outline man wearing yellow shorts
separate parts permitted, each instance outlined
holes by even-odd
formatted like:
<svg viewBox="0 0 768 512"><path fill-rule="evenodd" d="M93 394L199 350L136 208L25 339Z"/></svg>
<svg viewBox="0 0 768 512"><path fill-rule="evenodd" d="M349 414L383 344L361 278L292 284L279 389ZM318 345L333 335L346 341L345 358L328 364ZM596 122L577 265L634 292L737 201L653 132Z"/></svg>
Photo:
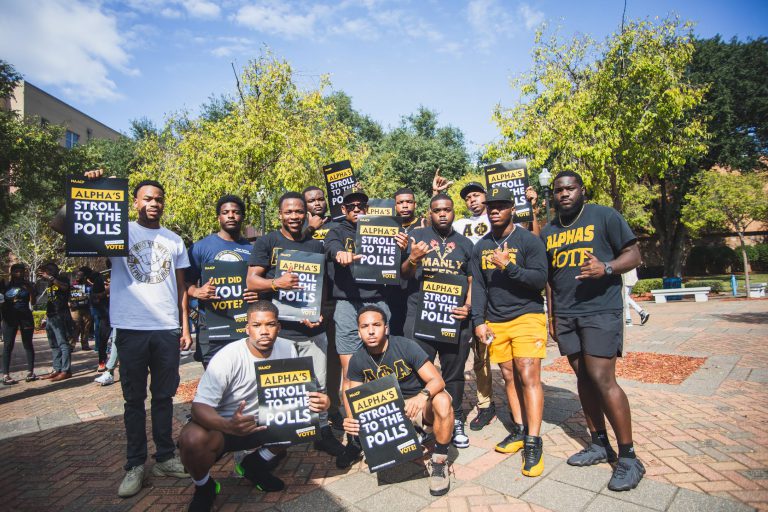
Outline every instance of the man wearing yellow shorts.
<svg viewBox="0 0 768 512"><path fill-rule="evenodd" d="M541 361L546 355L547 334L542 292L547 280L547 259L544 243L528 231L515 226L513 221L514 201L507 189L496 189L489 192L486 202L491 231L475 245L470 265L472 280L472 318L476 336L487 344L490 362L499 364L505 383L505 387L514 426L511 433L496 446L496 451L512 454L524 448L522 471L523 475L535 477L543 473L543 449L540 434L543 411L543 390L541 382Z"/></svg>

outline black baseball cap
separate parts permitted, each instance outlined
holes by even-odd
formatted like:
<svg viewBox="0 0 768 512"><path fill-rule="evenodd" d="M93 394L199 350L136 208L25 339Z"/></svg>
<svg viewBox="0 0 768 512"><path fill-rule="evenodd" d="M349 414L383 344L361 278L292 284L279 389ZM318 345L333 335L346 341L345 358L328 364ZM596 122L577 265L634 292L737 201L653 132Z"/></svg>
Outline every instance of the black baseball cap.
<svg viewBox="0 0 768 512"><path fill-rule="evenodd" d="M460 192L460 196L462 199L466 199L466 195L473 191L478 191L483 193L487 193L484 187L480 182L473 181L468 183L462 188Z"/></svg>
<svg viewBox="0 0 768 512"><path fill-rule="evenodd" d="M366 203L369 201L369 197L362 191L354 188L350 188L343 191L343 204L347 204L350 200L354 200L356 198L360 199L362 202Z"/></svg>
<svg viewBox="0 0 768 512"><path fill-rule="evenodd" d="M492 202L514 202L514 199L509 189L503 188L493 188L488 195L487 193L486 200L482 203L486 204Z"/></svg>

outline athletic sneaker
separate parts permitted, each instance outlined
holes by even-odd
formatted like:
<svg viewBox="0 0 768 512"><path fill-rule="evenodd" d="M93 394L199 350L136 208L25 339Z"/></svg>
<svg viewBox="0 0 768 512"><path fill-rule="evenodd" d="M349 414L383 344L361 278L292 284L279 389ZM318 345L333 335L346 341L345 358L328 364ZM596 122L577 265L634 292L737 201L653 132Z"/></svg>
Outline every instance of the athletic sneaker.
<svg viewBox="0 0 768 512"><path fill-rule="evenodd" d="M152 475L159 477L168 476L166 477L185 478L190 478L189 474L184 467L178 456L177 456L162 462L157 462L153 467Z"/></svg>
<svg viewBox="0 0 768 512"><path fill-rule="evenodd" d="M441 496L447 493L450 487L450 481L448 473L447 455L441 455L433 454L433 455L430 461L430 471L429 482L430 494L433 496Z"/></svg>
<svg viewBox="0 0 768 512"><path fill-rule="evenodd" d="M337 457L344 452L344 445L336 438L329 424L320 429L320 438L314 441L313 445L315 450L322 451L332 456Z"/></svg>
<svg viewBox="0 0 768 512"><path fill-rule="evenodd" d="M362 458L362 450L358 443L358 442L352 440L348 434L347 438L348 442L342 454L336 457L335 463L338 469L345 469L350 467Z"/></svg>
<svg viewBox="0 0 768 512"><path fill-rule="evenodd" d="M242 465L243 460L257 450L247 450L243 451L235 452L234 458L234 478L244 478L245 474L245 470ZM287 451L284 450L279 453L274 455L270 461L264 461L260 455L259 457L264 468L269 471L273 471L287 455Z"/></svg>
<svg viewBox="0 0 768 512"><path fill-rule="evenodd" d="M106 364L102 362L100 363L99 363L97 368L97 372L101 373L105 371L106 371Z"/></svg>
<svg viewBox="0 0 768 512"><path fill-rule="evenodd" d="M541 475L544 469L543 454L543 447L542 438L538 436L525 436L522 472L523 475L531 477L536 477Z"/></svg>
<svg viewBox="0 0 768 512"><path fill-rule="evenodd" d="M254 452L244 458L240 465L242 469L244 477L253 483L256 488L264 492L275 492L282 491L285 487L284 482L280 479L271 474L268 465L269 463L262 458L257 452Z"/></svg>
<svg viewBox="0 0 768 512"><path fill-rule="evenodd" d="M588 466L604 462L608 462L611 463L617 461L617 454L610 445L604 447L594 443L591 444L577 453L571 456L567 460L567 464L574 466Z"/></svg>
<svg viewBox="0 0 768 512"><path fill-rule="evenodd" d="M618 462L614 469L613 474L608 484L608 489L614 491L626 491L636 488L645 473L645 468L638 458L618 458Z"/></svg>
<svg viewBox="0 0 768 512"><path fill-rule="evenodd" d="M490 406L482 409L478 409L478 414L470 423L470 429L474 431L480 431L492 421L496 415L495 403L491 402Z"/></svg>
<svg viewBox="0 0 768 512"><path fill-rule="evenodd" d="M642 325L644 325L648 320L650 316L650 314L643 310L643 311L640 312L641 324Z"/></svg>
<svg viewBox="0 0 768 512"><path fill-rule="evenodd" d="M125 475L118 489L118 496L125 498L133 496L140 492L143 486L146 482L145 468L144 465L138 465L128 470Z"/></svg>
<svg viewBox="0 0 768 512"><path fill-rule="evenodd" d="M514 454L524 447L524 443L526 434L526 428L520 425L513 424L513 431L502 441L496 445L495 450L497 452Z"/></svg>
<svg viewBox="0 0 768 512"><path fill-rule="evenodd" d="M629 327L633 326L632 320L631 319L627 319L625 322L625 324L628 328Z"/></svg>
<svg viewBox="0 0 768 512"><path fill-rule="evenodd" d="M464 425L461 419L456 419L454 422L454 427L452 443L458 448L467 448L469 445L469 439L464 430Z"/></svg>
<svg viewBox="0 0 768 512"><path fill-rule="evenodd" d="M110 385L114 383L114 379L113 375L109 372L105 372L101 374L101 375L94 379L94 382L102 386Z"/></svg>
<svg viewBox="0 0 768 512"><path fill-rule="evenodd" d="M209 512L213 509L213 505L216 497L220 492L221 487L219 483L212 478L210 476L208 480L203 486L195 486L195 491L191 502L188 508L188 512Z"/></svg>

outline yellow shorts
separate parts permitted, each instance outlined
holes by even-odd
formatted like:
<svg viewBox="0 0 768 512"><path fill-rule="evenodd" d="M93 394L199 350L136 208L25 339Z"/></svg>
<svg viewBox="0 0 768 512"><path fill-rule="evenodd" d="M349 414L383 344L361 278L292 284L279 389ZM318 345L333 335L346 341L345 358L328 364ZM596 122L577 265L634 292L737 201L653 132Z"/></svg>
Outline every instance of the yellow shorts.
<svg viewBox="0 0 768 512"><path fill-rule="evenodd" d="M529 313L507 322L500 323L486 322L494 334L494 338L489 348L489 360L494 363L503 363L516 358L537 358L542 359L546 357L547 330L545 313Z"/></svg>

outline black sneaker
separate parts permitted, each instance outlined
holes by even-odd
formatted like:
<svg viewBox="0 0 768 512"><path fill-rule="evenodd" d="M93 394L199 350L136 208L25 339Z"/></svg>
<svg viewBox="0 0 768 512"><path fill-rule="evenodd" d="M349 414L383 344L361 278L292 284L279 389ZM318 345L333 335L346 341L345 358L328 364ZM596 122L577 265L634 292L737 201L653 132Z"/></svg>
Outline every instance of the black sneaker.
<svg viewBox="0 0 768 512"><path fill-rule="evenodd" d="M619 458L618 462L615 468L612 476L608 484L608 489L614 491L626 491L636 488L645 473L645 468L638 458Z"/></svg>
<svg viewBox="0 0 768 512"><path fill-rule="evenodd" d="M524 451L522 471L523 476L536 477L541 475L544 469L543 454L543 447L542 438L538 436L527 436L526 434L524 444Z"/></svg>
<svg viewBox="0 0 768 512"><path fill-rule="evenodd" d="M524 445L526 434L526 428L517 424L513 424L513 431L499 443L495 447L495 452L512 454L517 452L524 447Z"/></svg>
<svg viewBox="0 0 768 512"><path fill-rule="evenodd" d="M349 441L344 450L338 457L337 455L335 462L338 469L346 469L350 467L355 463L362 459L362 449L356 443Z"/></svg>
<svg viewBox="0 0 768 512"><path fill-rule="evenodd" d="M567 464L574 466L588 466L604 462L614 463L617 459L617 455L610 445L604 447L594 443L591 444L577 453L571 456L567 460Z"/></svg>
<svg viewBox="0 0 768 512"><path fill-rule="evenodd" d="M648 320L650 316L650 313L648 313L645 311L641 311L640 314L641 321L641 325L644 325Z"/></svg>
<svg viewBox="0 0 768 512"><path fill-rule="evenodd" d="M242 470L242 476L252 482L256 488L264 492L275 492L282 491L285 487L284 482L270 473L270 466L277 464L270 464L277 460L278 456L267 462L259 456L258 452L253 452L244 458L239 465Z"/></svg>
<svg viewBox="0 0 768 512"><path fill-rule="evenodd" d="M213 510L213 505L216 497L220 492L220 484L212 478L209 477L208 481L203 486L195 486L195 492L188 508L188 512L208 512Z"/></svg>
<svg viewBox="0 0 768 512"><path fill-rule="evenodd" d="M337 457L344 452L344 446L334 435L330 426L326 425L320 429L320 438L314 441L313 445L315 450L322 451L332 456Z"/></svg>
<svg viewBox="0 0 768 512"><path fill-rule="evenodd" d="M470 429L474 431L480 431L492 421L496 415L495 403L491 402L490 406L482 409L478 409L478 414L470 423Z"/></svg>

